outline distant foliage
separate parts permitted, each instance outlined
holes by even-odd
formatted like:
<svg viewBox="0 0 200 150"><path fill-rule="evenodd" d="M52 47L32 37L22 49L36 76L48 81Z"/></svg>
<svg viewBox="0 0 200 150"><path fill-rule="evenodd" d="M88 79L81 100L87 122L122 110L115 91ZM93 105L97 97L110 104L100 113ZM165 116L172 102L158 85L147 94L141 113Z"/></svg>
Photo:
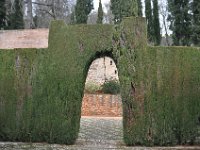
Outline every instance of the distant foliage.
<svg viewBox="0 0 200 150"><path fill-rule="evenodd" d="M159 13L158 4L158 0L145 0L145 10L147 25L147 34L149 43L152 43L152 45L160 45L161 40L160 25ZM152 5L153 3L153 7Z"/></svg>
<svg viewBox="0 0 200 150"><path fill-rule="evenodd" d="M160 23L159 14L158 0L153 0L153 27L154 35L153 33L154 38L154 42L155 44L153 45L160 45L161 39Z"/></svg>
<svg viewBox="0 0 200 150"><path fill-rule="evenodd" d="M93 0L77 0L75 8L75 13L76 23L79 24L87 24L87 22L88 16L93 8Z"/></svg>
<svg viewBox="0 0 200 150"><path fill-rule="evenodd" d="M3 30L6 26L6 13L5 0L0 0L0 31L3 27Z"/></svg>
<svg viewBox="0 0 200 150"><path fill-rule="evenodd" d="M22 4L22 0L15 0L14 3L14 10L8 17L8 28L11 29L23 29L24 27L24 22L23 17L24 13L23 15Z"/></svg>
<svg viewBox="0 0 200 150"><path fill-rule="evenodd" d="M174 45L179 46L179 45L188 46L191 44L192 24L191 25L192 17L190 13L190 0L182 0L176 1L172 0L168 0L169 13L168 20L169 20L171 24L170 25L170 31L171 29L173 33L172 36Z"/></svg>
<svg viewBox="0 0 200 150"><path fill-rule="evenodd" d="M138 8L138 16L142 17L143 15L142 9L143 11L142 1L141 0L137 0Z"/></svg>
<svg viewBox="0 0 200 150"><path fill-rule="evenodd" d="M104 12L103 14L103 9L102 5L101 0L99 0L98 14L97 23L98 24L102 24L103 20L103 16Z"/></svg>
<svg viewBox="0 0 200 150"><path fill-rule="evenodd" d="M137 16L138 16L138 7L137 0L125 0L127 1L121 0L111 0L111 7L112 13L114 16L114 23L120 23L124 17Z"/></svg>
<svg viewBox="0 0 200 150"><path fill-rule="evenodd" d="M147 33L148 41L150 42L154 42L154 35L153 37L154 33L153 18L152 8L151 1L152 0L145 0L145 13L147 25Z"/></svg>
<svg viewBox="0 0 200 150"><path fill-rule="evenodd" d="M193 31L192 29L192 40L194 45L196 46L200 46L200 1L198 0L193 0L192 5L192 11L193 15L192 22L193 26L192 27Z"/></svg>
<svg viewBox="0 0 200 150"><path fill-rule="evenodd" d="M120 92L120 86L119 82L115 80L110 80L112 81L106 81L102 86L102 92L108 94L119 94Z"/></svg>

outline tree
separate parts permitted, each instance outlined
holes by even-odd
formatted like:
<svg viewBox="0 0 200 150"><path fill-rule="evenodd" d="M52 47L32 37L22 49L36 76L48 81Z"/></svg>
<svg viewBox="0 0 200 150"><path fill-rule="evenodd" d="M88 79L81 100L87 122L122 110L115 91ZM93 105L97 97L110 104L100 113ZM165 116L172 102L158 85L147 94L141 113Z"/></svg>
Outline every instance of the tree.
<svg viewBox="0 0 200 150"><path fill-rule="evenodd" d="M0 30L3 28L4 29L6 25L6 13L5 0L0 0Z"/></svg>
<svg viewBox="0 0 200 150"><path fill-rule="evenodd" d="M141 0L137 0L138 8L138 16L142 17L143 16L142 9L142 4Z"/></svg>
<svg viewBox="0 0 200 150"><path fill-rule="evenodd" d="M120 7L121 0L111 0L111 7L110 5L112 13L114 16L114 23L118 23L121 22L122 17L121 12L121 5Z"/></svg>
<svg viewBox="0 0 200 150"><path fill-rule="evenodd" d="M70 13L74 11L73 10L69 10L74 6L72 2L69 0L35 0L32 2L34 5L35 10L35 14L37 17L37 26L40 28L49 27L51 20L55 20L60 19L65 20L65 22L70 23Z"/></svg>
<svg viewBox="0 0 200 150"><path fill-rule="evenodd" d="M124 17L137 16L138 16L138 7L137 0L111 0L111 9L114 16L114 23L120 23Z"/></svg>
<svg viewBox="0 0 200 150"><path fill-rule="evenodd" d="M27 26L30 30L30 28L34 28L35 26L33 19L33 11L32 4L32 0L28 0L26 1L27 3Z"/></svg>
<svg viewBox="0 0 200 150"><path fill-rule="evenodd" d="M154 42L156 45L160 45L161 38L160 29L159 15L158 8L158 0L153 0L153 30L154 34L153 35L154 38Z"/></svg>
<svg viewBox="0 0 200 150"><path fill-rule="evenodd" d="M147 24L147 29L148 41L150 42L154 42L154 35L153 37L154 33L153 22L153 17L151 4L151 0L145 0L145 12Z"/></svg>
<svg viewBox="0 0 200 150"><path fill-rule="evenodd" d="M170 15L169 13L168 19L170 22L170 29L171 29L173 33L172 36L174 45L180 45L189 46L191 43L191 14L189 14L190 9L190 3L189 5L190 0L168 0L168 4Z"/></svg>
<svg viewBox="0 0 200 150"><path fill-rule="evenodd" d="M162 17L163 26L162 27L164 33L165 31L166 45L169 46L170 46L169 37L168 31L169 29L169 24L167 20L168 12L168 7L167 2L161 2L159 5L161 17Z"/></svg>
<svg viewBox="0 0 200 150"><path fill-rule="evenodd" d="M10 29L23 29L24 27L23 12L22 5L22 1L20 0L15 0L14 3L14 11L8 16L9 20L8 22L9 28Z"/></svg>
<svg viewBox="0 0 200 150"><path fill-rule="evenodd" d="M198 0L193 0L192 7L193 19L192 24L193 22L193 27L192 40L194 45L199 46L200 46L200 1Z"/></svg>
<svg viewBox="0 0 200 150"><path fill-rule="evenodd" d="M75 8L76 23L79 24L86 24L87 22L88 16L91 11L93 8L93 0L77 0L77 2Z"/></svg>
<svg viewBox="0 0 200 150"><path fill-rule="evenodd" d="M101 0L99 0L98 14L97 23L98 24L102 24L103 18L103 9L102 5Z"/></svg>

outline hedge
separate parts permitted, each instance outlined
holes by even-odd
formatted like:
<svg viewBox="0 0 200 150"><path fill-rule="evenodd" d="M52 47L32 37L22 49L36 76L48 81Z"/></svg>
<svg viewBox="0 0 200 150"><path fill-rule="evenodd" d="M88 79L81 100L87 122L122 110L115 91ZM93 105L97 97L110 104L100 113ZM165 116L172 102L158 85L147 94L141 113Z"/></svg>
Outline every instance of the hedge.
<svg viewBox="0 0 200 150"><path fill-rule="evenodd" d="M43 142L73 144L78 136L81 114L81 107L86 77L89 67L93 60L100 57L107 56L113 58L118 68L123 108L123 116L124 140L127 145L158 145L193 144L197 135L198 121L200 106L200 49L188 47L147 47L145 18L126 18L122 24L116 26L110 25L65 25L63 21L55 21L51 23L49 38L49 47L46 49L28 49L0 50L0 141L7 141Z"/></svg>

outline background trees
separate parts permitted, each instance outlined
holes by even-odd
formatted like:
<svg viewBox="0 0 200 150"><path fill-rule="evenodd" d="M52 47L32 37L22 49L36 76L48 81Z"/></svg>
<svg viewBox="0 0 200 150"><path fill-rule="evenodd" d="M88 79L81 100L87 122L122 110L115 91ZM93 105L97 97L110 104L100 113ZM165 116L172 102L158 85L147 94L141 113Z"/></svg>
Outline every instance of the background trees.
<svg viewBox="0 0 200 150"><path fill-rule="evenodd" d="M145 0L145 11L147 23L147 28L148 38L149 42L153 44L154 45L159 45L161 40L160 25L159 13L158 4L158 0ZM153 8L152 6L153 3Z"/></svg>
<svg viewBox="0 0 200 150"><path fill-rule="evenodd" d="M160 45L161 38L160 27L159 11L158 6L158 0L153 0L153 33L154 41L155 45Z"/></svg>
<svg viewBox="0 0 200 150"><path fill-rule="evenodd" d="M98 24L102 24L103 20L103 9L102 5L101 0L99 0L98 14L97 22Z"/></svg>
<svg viewBox="0 0 200 150"><path fill-rule="evenodd" d="M185 45L189 46L191 43L191 14L189 13L190 9L189 0L168 0L169 13L168 19L170 22L170 28L172 31L172 36L174 45Z"/></svg>
<svg viewBox="0 0 200 150"><path fill-rule="evenodd" d="M153 42L153 31L154 33L153 28L153 18L152 14L153 16L152 11L151 0L145 0L145 11L147 26L148 40L149 42Z"/></svg>
<svg viewBox="0 0 200 150"><path fill-rule="evenodd" d="M198 0L128 0L111 0L105 5L102 0L34 0L0 0L0 29L20 29L24 28L28 29L37 28L48 28L51 20L62 19L68 24L93 23L91 24L100 23L108 23L110 24L115 23L120 23L124 17L135 16L143 16L143 12L145 12L144 17L145 15L147 23L148 39L149 43L153 45L160 45L161 35L165 36L166 41L167 45L170 45L171 37L173 40L173 45L180 45L189 46L193 45L196 46L200 46L200 1ZM93 1L96 3L99 2L99 9L93 10Z"/></svg>
<svg viewBox="0 0 200 150"><path fill-rule="evenodd" d="M193 44L197 46L200 46L200 1L198 0L193 0L192 7L192 12L193 16L192 20L193 18L192 22L193 26L192 27L192 33L193 31L192 38Z"/></svg>
<svg viewBox="0 0 200 150"><path fill-rule="evenodd" d="M138 1L137 3L138 0L111 0L111 9L114 16L114 23L119 23L121 22L123 17L136 16L138 16L138 3L137 5Z"/></svg>
<svg viewBox="0 0 200 150"><path fill-rule="evenodd" d="M87 22L88 16L93 8L93 1L91 0L77 0L76 4L75 9L76 23L79 24L83 24L81 23L86 24Z"/></svg>
<svg viewBox="0 0 200 150"><path fill-rule="evenodd" d="M6 24L6 13L5 0L0 0L0 29L3 28L5 28Z"/></svg>
<svg viewBox="0 0 200 150"><path fill-rule="evenodd" d="M14 7L11 13L10 15L9 13L8 20L8 28L11 29L23 29L24 27L23 12L23 5L22 0L15 0L14 3Z"/></svg>

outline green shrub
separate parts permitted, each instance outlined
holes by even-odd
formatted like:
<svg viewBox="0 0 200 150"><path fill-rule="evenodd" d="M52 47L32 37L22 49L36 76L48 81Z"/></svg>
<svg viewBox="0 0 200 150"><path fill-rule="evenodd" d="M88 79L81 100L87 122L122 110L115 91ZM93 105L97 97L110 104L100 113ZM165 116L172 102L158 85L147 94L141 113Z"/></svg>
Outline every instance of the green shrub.
<svg viewBox="0 0 200 150"><path fill-rule="evenodd" d="M115 80L113 80L105 82L102 86L102 89L103 93L110 94L119 94L120 92L120 86L119 82Z"/></svg>
<svg viewBox="0 0 200 150"><path fill-rule="evenodd" d="M85 93L91 93L89 94L95 93L101 90L103 88L101 86L93 82L89 82L85 84Z"/></svg>

